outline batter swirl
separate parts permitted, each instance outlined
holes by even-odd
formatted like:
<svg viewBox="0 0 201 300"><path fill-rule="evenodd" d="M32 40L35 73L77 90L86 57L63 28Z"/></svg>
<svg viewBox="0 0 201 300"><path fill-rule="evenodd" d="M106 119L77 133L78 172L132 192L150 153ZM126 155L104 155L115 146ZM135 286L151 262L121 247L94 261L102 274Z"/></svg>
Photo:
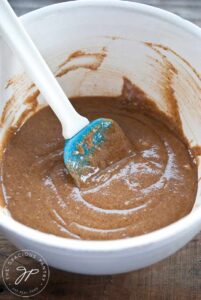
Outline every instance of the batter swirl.
<svg viewBox="0 0 201 300"><path fill-rule="evenodd" d="M5 151L2 169L5 202L13 217L24 224L42 231L65 237L77 239L115 239L135 236L161 228L175 221L189 213L194 203L197 186L197 169L192 156L184 141L173 132L162 122L157 117L157 111L154 117L136 109L130 110L123 105L120 98L100 98L80 98L72 100L73 104L80 113L87 116L90 120L100 117L112 118L119 123L132 144L134 154L107 169L98 180L97 185L92 188L79 190L74 183L72 179L67 173L63 161L63 141L60 124L51 110L46 107L31 117L11 139Z"/></svg>

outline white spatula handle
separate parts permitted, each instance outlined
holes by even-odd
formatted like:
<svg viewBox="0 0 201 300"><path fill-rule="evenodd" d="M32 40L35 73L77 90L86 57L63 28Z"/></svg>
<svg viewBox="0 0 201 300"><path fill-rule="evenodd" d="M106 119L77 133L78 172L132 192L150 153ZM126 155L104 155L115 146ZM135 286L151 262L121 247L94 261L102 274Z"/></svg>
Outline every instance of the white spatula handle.
<svg viewBox="0 0 201 300"><path fill-rule="evenodd" d="M89 123L87 119L79 115L75 110L70 102L67 98L60 86L47 65L18 18L6 0L0 0L0 32L2 36L21 62L31 79L36 85L61 122L64 138L67 139L72 137Z"/></svg>

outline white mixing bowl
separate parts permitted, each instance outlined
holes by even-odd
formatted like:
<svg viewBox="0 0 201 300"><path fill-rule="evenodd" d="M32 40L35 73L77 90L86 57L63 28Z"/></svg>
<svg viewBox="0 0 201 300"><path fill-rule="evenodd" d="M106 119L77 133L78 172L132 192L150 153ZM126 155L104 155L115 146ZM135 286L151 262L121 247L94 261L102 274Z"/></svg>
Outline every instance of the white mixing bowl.
<svg viewBox="0 0 201 300"><path fill-rule="evenodd" d="M153 7L135 3L115 1L90 1L70 2L49 6L22 16L21 20L53 71L58 74L58 66L72 53L79 50L93 55L88 55L66 62L60 70L66 71L73 65L74 71L70 71L58 79L69 96L98 95L120 95L123 81L122 77L125 76L142 89L155 101L159 108L168 114L172 114L171 106L167 99L168 91L173 93L176 99L184 131L192 146L201 145L201 80L199 76L201 72L201 30L189 22L175 15ZM14 244L19 248L35 250L44 256L50 265L63 270L87 274L114 274L139 269L159 261L172 254L183 246L195 236L201 229L201 183L200 181L195 205L193 211L188 215L175 223L154 232L137 237L122 240L106 241L93 241L73 240L43 233L25 226L13 220L4 208L0 212L0 227L3 234ZM8 100L13 94L16 98L16 103L9 108L5 122L1 126L0 138L2 142L6 129L14 124L26 108L22 100L34 91L27 88L31 84L25 75L19 76L23 71L22 67L0 37L1 72L0 81L1 98L0 109L2 113ZM6 83L11 78L15 78L7 89ZM44 105L44 99L39 95L39 102ZM94 70L90 69L88 65L93 65ZM201 168L198 159L200 177Z"/></svg>

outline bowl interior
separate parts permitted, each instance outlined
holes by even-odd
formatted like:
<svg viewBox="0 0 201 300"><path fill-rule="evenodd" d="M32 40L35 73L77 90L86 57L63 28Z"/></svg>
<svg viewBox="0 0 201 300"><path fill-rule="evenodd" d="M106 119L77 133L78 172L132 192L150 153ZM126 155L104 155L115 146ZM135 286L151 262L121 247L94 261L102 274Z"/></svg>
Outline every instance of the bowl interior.
<svg viewBox="0 0 201 300"><path fill-rule="evenodd" d="M126 77L145 92L156 103L158 107L176 122L180 119L184 133L192 147L201 145L201 75L201 62L200 58L201 34L197 28L185 21L170 14L141 5L124 4L113 2L102 5L98 0L95 5L90 2L86 6L84 3L53 6L25 16L21 18L31 36L69 97L91 95L120 96L123 83L123 78ZM33 103L25 101L30 97L37 97L38 101L37 110L46 104L44 99L41 95L37 96L37 90L32 84L15 56L0 37L1 70L3 70L0 85L2 96L0 107L2 125L0 135L0 140L3 141L5 134L10 126L14 126L18 122L24 111L30 110L23 122L35 112L32 107ZM194 210L201 206L201 184L199 184ZM198 172L200 177L201 171L200 160L198 157ZM176 106L178 113L174 114Z"/></svg>

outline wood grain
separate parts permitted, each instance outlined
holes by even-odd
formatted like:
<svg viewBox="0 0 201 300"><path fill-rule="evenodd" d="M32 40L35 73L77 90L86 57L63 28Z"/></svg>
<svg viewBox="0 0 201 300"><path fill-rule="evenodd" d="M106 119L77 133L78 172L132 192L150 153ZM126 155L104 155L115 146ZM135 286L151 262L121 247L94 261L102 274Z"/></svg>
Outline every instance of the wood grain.
<svg viewBox="0 0 201 300"><path fill-rule="evenodd" d="M35 299L51 299L83 300L87 299L96 300L140 300L201 300L201 233L194 239L188 245L174 255L161 262L142 270L125 274L113 276L86 276L73 274L61 271L51 268L51 272L49 284L42 294L38 295ZM159 7L173 12L201 26L201 0L149 0L145 1L135 1L137 2L144 3ZM10 0L10 3L19 15L40 7L62 1L40 0ZM0 266L1 268L7 256L14 252L15 248L4 237L0 235ZM0 282L0 299L6 300L17 299L4 286L1 277Z"/></svg>

